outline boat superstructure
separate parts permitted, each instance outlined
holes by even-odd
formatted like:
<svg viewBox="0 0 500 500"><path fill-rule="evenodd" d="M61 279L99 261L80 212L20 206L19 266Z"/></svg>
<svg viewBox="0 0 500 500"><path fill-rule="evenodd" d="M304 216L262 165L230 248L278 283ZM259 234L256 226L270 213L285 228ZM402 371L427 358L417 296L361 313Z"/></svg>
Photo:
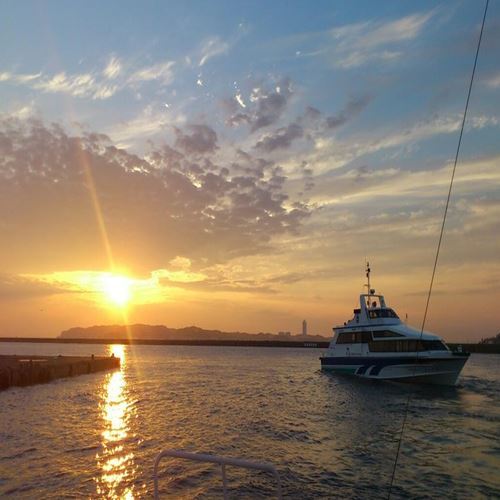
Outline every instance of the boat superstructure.
<svg viewBox="0 0 500 500"><path fill-rule="evenodd" d="M440 337L431 333L414 329L402 322L394 310L387 306L384 296L376 293L370 284L370 268L367 262L366 276L368 280L366 293L360 294L359 307L353 310L353 317L341 326L334 327L334 336L325 355L320 358L322 369L347 373L366 378L450 385L455 385L462 369L470 354L451 351Z"/></svg>

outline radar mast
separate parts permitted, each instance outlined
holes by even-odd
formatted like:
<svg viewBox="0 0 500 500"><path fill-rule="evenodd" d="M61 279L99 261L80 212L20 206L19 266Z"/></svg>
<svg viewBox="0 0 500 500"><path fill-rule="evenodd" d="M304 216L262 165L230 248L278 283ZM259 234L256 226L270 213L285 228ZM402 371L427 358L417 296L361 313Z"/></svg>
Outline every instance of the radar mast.
<svg viewBox="0 0 500 500"><path fill-rule="evenodd" d="M375 294L375 290L371 288L370 279L370 275L371 271L369 262L367 260L366 262L366 273L367 283L363 286L367 287L367 292L368 296L367 301L367 306L370 307L371 303L371 295Z"/></svg>

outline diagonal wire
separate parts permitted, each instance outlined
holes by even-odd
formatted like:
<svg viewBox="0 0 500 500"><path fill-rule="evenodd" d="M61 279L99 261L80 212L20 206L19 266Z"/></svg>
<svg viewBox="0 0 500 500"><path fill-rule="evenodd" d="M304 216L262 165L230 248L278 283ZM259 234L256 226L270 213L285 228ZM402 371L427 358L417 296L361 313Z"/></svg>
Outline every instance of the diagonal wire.
<svg viewBox="0 0 500 500"><path fill-rule="evenodd" d="M431 277L421 329L419 343L422 337L426 321L432 290L438 262L439 256L449 205L457 165L463 134L472 88L474 78L479 54L488 6L490 0L486 0L482 22L470 81L468 91L456 152L448 193L436 252L432 275ZM410 392L408 396L400 434L398 444L397 450L392 472L388 495L388 499L390 499L392 491L402 440L407 419L412 392ZM419 348L417 345L417 362L419 354Z"/></svg>

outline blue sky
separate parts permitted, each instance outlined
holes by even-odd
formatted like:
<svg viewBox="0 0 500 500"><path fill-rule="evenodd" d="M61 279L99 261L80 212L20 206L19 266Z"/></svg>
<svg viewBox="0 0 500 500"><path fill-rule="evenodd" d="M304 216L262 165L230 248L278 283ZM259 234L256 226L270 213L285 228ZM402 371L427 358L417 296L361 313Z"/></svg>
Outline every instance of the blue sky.
<svg viewBox="0 0 500 500"><path fill-rule="evenodd" d="M68 167L61 163L72 136L87 137L83 150L93 149L97 196L117 261L137 276L168 275L179 262L200 279L198 284L167 283L187 293L183 300L195 311L193 320L159 303L157 309L137 307L134 318L146 322L152 319L178 327L187 322L228 329L293 330L305 315L315 330L326 334L333 321L343 321L362 282L363 258L370 257L383 280L418 319L422 306L412 298L426 290L451 160L454 155L483 9L483 2L167 2L4 2L0 30L0 117L6 144L16 144L16 159L2 167L5 181L11 182L3 212L4 239L17 231L14 244L3 250L5 298L13 281L20 278L32 293L31 280L72 268L56 248L46 244L18 208L23 195L58 244L56 227L71 232L70 224L46 208L54 193L34 180L54 176L51 189L64 201L72 188L61 175ZM500 321L479 297L498 297L498 288L488 283L500 275L498 264L500 74L500 4L491 1L469 112L442 264L442 297L465 276L478 295L478 310L485 319L479 330L494 334ZM178 196L186 200L184 211L157 220L153 198ZM458 317L450 318L443 309L436 309L436 327L463 338L471 332ZM105 262L89 250L74 254L74 269L104 270ZM217 299L232 311L244 312L241 320L219 321L207 313ZM197 234L175 226L182 243L172 244L172 220L187 220L199 209ZM145 202L131 216L126 201L139 174ZM50 167L25 160L36 141L37 152L52 152ZM82 311L78 312L46 322L52 328L73 326ZM142 243L127 253L121 244L126 233ZM19 247L41 248L40 260L32 261ZM99 161L120 165L124 172L98 169ZM28 186L13 198L13 187L25 185L12 179L18 174ZM91 144L88 138L92 133L105 134ZM347 307L331 311L332 300ZM84 208L71 205L76 214ZM53 294L62 294L60 283Z"/></svg>

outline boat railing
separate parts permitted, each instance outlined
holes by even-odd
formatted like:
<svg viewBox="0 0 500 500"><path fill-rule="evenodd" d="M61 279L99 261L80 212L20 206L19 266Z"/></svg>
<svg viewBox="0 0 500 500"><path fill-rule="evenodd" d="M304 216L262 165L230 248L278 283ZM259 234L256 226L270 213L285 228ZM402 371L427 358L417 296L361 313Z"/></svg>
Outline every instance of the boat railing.
<svg viewBox="0 0 500 500"><path fill-rule="evenodd" d="M159 462L165 457L177 458L201 462L214 463L221 466L221 470L223 489L223 496L224 500L228 499L228 493L226 471L226 466L232 466L241 468L252 469L267 472L273 475L277 483L277 499L282 500L282 492L280 475L274 466L268 463L251 461L243 459L220 456L208 454L194 453L171 449L167 449L159 453L155 459L154 468L154 496L155 500L159 499L158 472Z"/></svg>

